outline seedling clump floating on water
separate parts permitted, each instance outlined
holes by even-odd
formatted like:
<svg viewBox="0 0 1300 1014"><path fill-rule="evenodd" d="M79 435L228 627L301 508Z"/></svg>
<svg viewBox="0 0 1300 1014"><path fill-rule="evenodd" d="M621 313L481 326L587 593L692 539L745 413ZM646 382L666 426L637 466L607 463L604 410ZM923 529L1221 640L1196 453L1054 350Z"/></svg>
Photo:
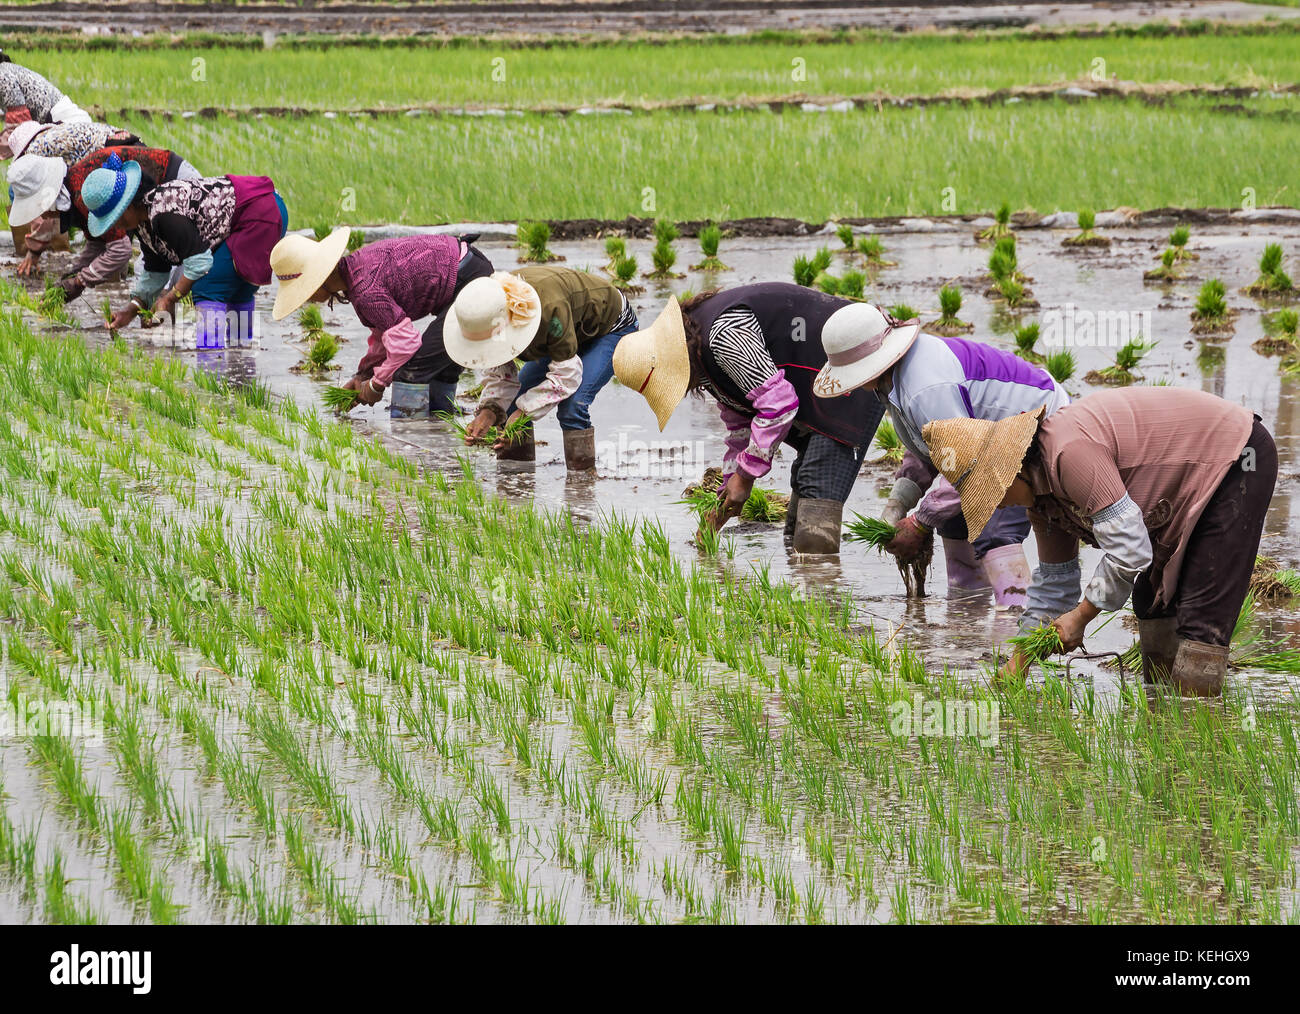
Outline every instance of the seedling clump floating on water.
<svg viewBox="0 0 1300 1014"><path fill-rule="evenodd" d="M622 256L615 262L613 271L614 277L613 285L626 292L634 293L642 291L641 287L634 285L632 279L636 276L638 268L637 259L633 256Z"/></svg>
<svg viewBox="0 0 1300 1014"><path fill-rule="evenodd" d="M1013 334L1017 354L1028 361L1039 363L1043 362L1043 357L1034 350L1040 335L1040 325L1036 322L1030 322L1017 328Z"/></svg>
<svg viewBox="0 0 1300 1014"><path fill-rule="evenodd" d="M962 305L962 293L958 286L943 286L939 291L940 317L926 326L925 330L931 333L948 336L969 332L974 329L974 325L960 320L957 315Z"/></svg>
<svg viewBox="0 0 1300 1014"><path fill-rule="evenodd" d="M1198 293L1195 309L1192 313L1193 326L1191 330L1195 333L1212 333L1231 330L1231 319L1233 312L1229 310L1226 301L1226 287L1220 279L1209 279L1202 286Z"/></svg>
<svg viewBox="0 0 1300 1014"><path fill-rule="evenodd" d="M902 462L906 448L899 437L893 424L889 419L882 419L877 428L874 442L876 447L883 452L880 462L888 464L896 465Z"/></svg>
<svg viewBox="0 0 1300 1014"><path fill-rule="evenodd" d="M899 303L889 308L888 312L893 319L900 322L903 322L916 319L918 315L915 309L911 306L905 303Z"/></svg>
<svg viewBox="0 0 1300 1014"><path fill-rule="evenodd" d="M1260 275L1253 283L1242 290L1245 294L1253 296L1276 296L1289 294L1295 289L1291 279L1283 269L1283 249L1280 243L1268 243L1260 259Z"/></svg>
<svg viewBox="0 0 1300 1014"><path fill-rule="evenodd" d="M1047 371L1058 383L1063 385L1072 378L1076 370L1076 362L1073 353L1067 349L1062 349L1047 355L1045 362L1045 367Z"/></svg>
<svg viewBox="0 0 1300 1014"><path fill-rule="evenodd" d="M607 237L604 245L607 258L606 271L612 274L615 266L619 260L626 256L626 245L623 237Z"/></svg>
<svg viewBox="0 0 1300 1014"><path fill-rule="evenodd" d="M702 228L699 234L699 240L703 258L700 262L692 266L692 270L711 272L717 272L731 270L718 257L718 250L722 234L721 228L713 223Z"/></svg>
<svg viewBox="0 0 1300 1014"><path fill-rule="evenodd" d="M1181 273L1177 268L1178 257L1176 248L1169 247L1161 253L1159 266L1144 273L1144 280L1151 281L1169 282L1181 277Z"/></svg>
<svg viewBox="0 0 1300 1014"><path fill-rule="evenodd" d="M884 258L884 247L883 242L879 235L871 234L858 238L857 249L865 258L869 268L876 269L890 266L894 266L895 262L889 261Z"/></svg>
<svg viewBox="0 0 1300 1014"><path fill-rule="evenodd" d="M517 227L517 242L524 252L519 256L520 261L543 263L564 259L551 251L548 246L551 235L550 223L543 221L528 221L520 223Z"/></svg>
<svg viewBox="0 0 1300 1014"><path fill-rule="evenodd" d="M1297 326L1300 321L1300 316L1294 308L1285 308L1264 317L1266 336L1253 343L1252 348L1257 352L1265 355L1282 354L1288 358L1283 363L1284 370L1288 368L1297 351Z"/></svg>
<svg viewBox="0 0 1300 1014"><path fill-rule="evenodd" d="M846 223L842 223L835 228L836 235L841 241L843 245L843 249L840 253L852 253L855 246L855 238L852 226Z"/></svg>
<svg viewBox="0 0 1300 1014"><path fill-rule="evenodd" d="M1115 363L1100 370L1091 371L1084 379L1093 384L1124 385L1133 383L1137 378L1134 372L1142 359L1158 343L1144 341L1140 335L1117 350Z"/></svg>
<svg viewBox="0 0 1300 1014"><path fill-rule="evenodd" d="M995 223L977 233L976 237L979 242L993 242L1011 233L1010 225L1011 209L1009 203L1004 202L995 213Z"/></svg>
<svg viewBox="0 0 1300 1014"><path fill-rule="evenodd" d="M658 219L655 224L655 245L652 250L652 259L655 270L648 276L656 279L679 278L684 276L671 271L677 260L677 252L672 243L679 237L679 232L675 224L665 219Z"/></svg>
<svg viewBox="0 0 1300 1014"><path fill-rule="evenodd" d="M1077 235L1064 238L1063 245L1072 246L1110 246L1110 238L1096 234L1093 230L1096 220L1095 212L1091 209L1081 209L1077 214L1078 224L1081 231Z"/></svg>
<svg viewBox="0 0 1300 1014"><path fill-rule="evenodd" d="M1170 236L1169 242L1175 253L1174 261L1178 262L1199 259L1199 255L1188 249L1187 245L1190 238L1190 232L1188 227L1180 225L1174 229Z"/></svg>

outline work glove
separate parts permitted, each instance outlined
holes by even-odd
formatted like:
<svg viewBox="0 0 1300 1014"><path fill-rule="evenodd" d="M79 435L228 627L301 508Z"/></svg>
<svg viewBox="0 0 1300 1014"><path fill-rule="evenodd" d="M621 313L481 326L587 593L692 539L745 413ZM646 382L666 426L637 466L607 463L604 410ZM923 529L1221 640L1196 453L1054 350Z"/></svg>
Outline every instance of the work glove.
<svg viewBox="0 0 1300 1014"><path fill-rule="evenodd" d="M900 563L906 563L920 555L933 538L933 532L918 521L912 515L901 519L898 525L898 534L883 549L895 556Z"/></svg>
<svg viewBox="0 0 1300 1014"><path fill-rule="evenodd" d="M378 386L371 380L367 380L360 383L356 388L358 399L361 403L371 407L382 399L383 393L383 388Z"/></svg>
<svg viewBox="0 0 1300 1014"><path fill-rule="evenodd" d="M919 485L914 481L905 477L897 479L892 489L881 517L887 523L897 527L902 519L909 514L922 497L922 491Z"/></svg>

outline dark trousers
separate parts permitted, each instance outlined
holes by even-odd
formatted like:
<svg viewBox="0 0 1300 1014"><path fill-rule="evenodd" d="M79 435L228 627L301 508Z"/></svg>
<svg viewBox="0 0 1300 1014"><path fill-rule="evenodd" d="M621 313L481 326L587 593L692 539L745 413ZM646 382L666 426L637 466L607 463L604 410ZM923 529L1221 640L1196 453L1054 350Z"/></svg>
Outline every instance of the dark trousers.
<svg viewBox="0 0 1300 1014"><path fill-rule="evenodd" d="M976 560L981 560L990 550L1003 546L1023 543L1029 536L1031 528L1026 509L1023 505L996 509L983 529L972 545ZM936 530L942 538L966 541L968 537L968 529L963 515L959 513L937 526Z"/></svg>
<svg viewBox="0 0 1300 1014"><path fill-rule="evenodd" d="M791 490L803 500L819 499L845 502L851 491L866 453L866 446L857 448L817 433L795 437L787 441L798 453L791 469Z"/></svg>
<svg viewBox="0 0 1300 1014"><path fill-rule="evenodd" d="M427 384L433 382L456 383L464 369L449 357L445 350L443 330L447 309L432 320L424 332L420 349L394 375L394 381L411 384ZM463 261L458 271L453 298L473 279L489 276L495 271L490 261L475 246L470 246L468 255Z"/></svg>
<svg viewBox="0 0 1300 1014"><path fill-rule="evenodd" d="M1247 595L1267 511L1274 489L1279 465L1274 440L1256 416L1248 443L1209 501L1190 535L1173 601L1156 610L1150 569L1139 576L1134 584L1133 610L1140 619L1177 617L1177 635L1187 640L1222 646L1228 645L1243 603Z"/></svg>

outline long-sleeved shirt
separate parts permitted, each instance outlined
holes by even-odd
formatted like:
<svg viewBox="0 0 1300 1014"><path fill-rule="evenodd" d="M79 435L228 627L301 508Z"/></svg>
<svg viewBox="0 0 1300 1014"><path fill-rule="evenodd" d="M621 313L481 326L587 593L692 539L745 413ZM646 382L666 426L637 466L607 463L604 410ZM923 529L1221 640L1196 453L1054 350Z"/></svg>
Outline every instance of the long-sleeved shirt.
<svg viewBox="0 0 1300 1014"><path fill-rule="evenodd" d="M1069 402L1069 396L1046 371L1002 350L968 339L921 334L894 367L887 409L907 453L895 476L913 480L926 494L916 509L917 520L932 527L960 512L960 501L955 489L937 473L921 432L928 422L952 418L974 418L994 421L1045 406L1048 417Z"/></svg>
<svg viewBox="0 0 1300 1014"><path fill-rule="evenodd" d="M79 161L112 143L126 144L139 140L128 131L108 124L89 122L55 123L43 129L33 137L23 153L61 158L69 168Z"/></svg>
<svg viewBox="0 0 1300 1014"><path fill-rule="evenodd" d="M359 320L370 329L367 348L356 373L384 388L420 348L423 340L413 321L445 312L453 297L459 264L469 248L459 238L447 235L405 237L383 240L365 246L340 260L339 268L347 296Z"/></svg>
<svg viewBox="0 0 1300 1014"><path fill-rule="evenodd" d="M1254 416L1246 409L1199 390L1141 387L1095 393L1045 420L1038 435L1039 459L1027 472L1036 501L1030 511L1041 558L1051 562L1041 576L1036 570L1023 622L1053 618L1070 609L1078 602L1078 543L1081 538L1105 553L1084 594L1098 609L1113 610L1125 605L1137 575L1148 570L1156 607L1173 601L1188 540L1209 500L1243 450L1251 432Z"/></svg>
<svg viewBox="0 0 1300 1014"><path fill-rule="evenodd" d="M756 316L745 306L739 305L719 314L710 328L709 343L714 359L731 380L745 393L753 415L734 408L716 391L710 391L718 398L721 417L727 429L726 450L722 469L725 480L738 471L754 480L768 473L776 450L789 433L799 407L798 394L772 359Z"/></svg>
<svg viewBox="0 0 1300 1014"><path fill-rule="evenodd" d="M28 118L37 122L48 122L55 106L65 98L64 94L46 78L33 70L12 62L0 63L0 103L3 107L7 123L14 124Z"/></svg>

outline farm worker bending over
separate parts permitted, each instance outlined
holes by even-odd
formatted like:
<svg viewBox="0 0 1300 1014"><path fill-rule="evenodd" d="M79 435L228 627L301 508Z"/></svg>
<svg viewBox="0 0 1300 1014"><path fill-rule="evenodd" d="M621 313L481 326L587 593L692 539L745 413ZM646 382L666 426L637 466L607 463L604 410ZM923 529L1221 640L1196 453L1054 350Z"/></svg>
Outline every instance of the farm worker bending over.
<svg viewBox="0 0 1300 1014"><path fill-rule="evenodd" d="M447 354L460 365L483 372L484 386L475 417L467 429L467 440L479 439L491 426L527 421L523 434L510 440L503 438L495 445L499 459L534 460L535 446L531 422L555 408L563 434L566 465L571 472L595 468L595 441L589 413L591 401L612 377L612 360L622 338L638 328L637 316L621 290L597 276L570 268L538 265L521 268L512 273L498 272L467 284L448 313L444 331ZM525 361L522 369L516 369L516 359Z"/></svg>
<svg viewBox="0 0 1300 1014"><path fill-rule="evenodd" d="M343 227L321 241L298 235L284 237L271 253L271 265L281 284L272 313L275 320L282 319L306 302L344 301L351 304L362 324L370 329L368 348L353 377L342 386L357 391L361 402L371 406L380 400L385 389L391 387L390 415L395 418L428 417L430 412L455 411L454 398L461 368L446 355L443 339L444 317L454 298L471 280L492 275L492 264L471 242L478 237L459 238L451 235L414 236L376 241L350 254L346 253L350 230ZM421 336L413 322L428 316L434 317Z"/></svg>
<svg viewBox="0 0 1300 1014"><path fill-rule="evenodd" d="M216 346L229 337L244 345L251 339L254 295L271 280L270 251L287 229L287 210L270 177L224 175L157 183L144 174L140 162L111 159L88 174L80 194L87 209L90 235L99 237L118 225L138 235L144 257L144 270L135 280L128 307L116 312L109 327L115 330L125 327L151 303L154 314L173 315L177 301L192 293L198 313L198 346ZM182 267L180 280L167 288L172 267Z"/></svg>
<svg viewBox="0 0 1300 1014"><path fill-rule="evenodd" d="M960 493L962 511L973 539L999 505L1029 507L1042 563L1033 580L1021 630L1051 619L1066 652L1081 648L1086 625L1102 611L1119 610L1132 594L1139 630L1144 678L1169 682L1186 694L1217 695L1222 690L1233 629L1246 596L1279 464L1272 436L1249 410L1200 391L1167 387L1136 387L1093 394L1045 418L1042 409L996 421L959 419L930 422L923 431L937 463ZM1081 597L1078 552L1080 538L1105 553ZM1020 673L1026 661L1015 654L1003 672Z"/></svg>
<svg viewBox="0 0 1300 1014"><path fill-rule="evenodd" d="M43 236L67 231L74 226L88 233L88 214L80 191L87 176L114 156L139 162L148 177L162 181L199 178L199 172L179 155L166 149L127 146L100 149L66 168L61 159L25 154L14 162L9 171L9 181L16 199L10 223L25 224L43 216L54 222L46 228L33 230L26 240L27 253L16 269L21 276L39 271L39 257L51 245ZM132 256L132 243L127 231L119 226L96 238L89 238L79 256L60 281L67 300L78 298L86 288L117 279L124 270Z"/></svg>
<svg viewBox="0 0 1300 1014"><path fill-rule="evenodd" d="M923 427L933 420L963 417L995 421L1045 404L1048 415L1070 402L1067 393L1045 372L1014 355L971 340L921 334L918 326L890 321L883 330L875 307L853 303L827 322L824 341L829 360L813 387L819 396L833 399L851 391L871 391L887 409L907 453L897 473L882 519L899 528L899 534L884 547L903 563L915 556L936 529L943 538L949 591L991 588L998 607L1024 607L1031 572L1022 545L1031 528L1026 512L1020 505L997 511L987 526L969 540L957 492L940 476L923 435Z"/></svg>
<svg viewBox="0 0 1300 1014"><path fill-rule="evenodd" d="M9 131L20 123L31 121L38 123L75 122L89 122L89 115L69 99L53 84L37 72L13 62L7 53L0 51L0 99L4 112L4 133L0 137L0 158L10 158L11 153L7 145Z"/></svg>
<svg viewBox="0 0 1300 1014"><path fill-rule="evenodd" d="M680 305L672 298L651 327L628 338L615 357L615 371L622 385L643 394L657 415L661 430L687 391L705 390L717 400L727 432L720 503L710 520L716 530L741 513L756 480L767 474L778 446L784 442L797 452L791 471L791 497L785 529L797 553L833 554L839 551L842 512L884 408L864 393L834 402L813 398L812 383L825 360L823 349L824 327L849 302L802 286L772 282L701 294Z"/></svg>

